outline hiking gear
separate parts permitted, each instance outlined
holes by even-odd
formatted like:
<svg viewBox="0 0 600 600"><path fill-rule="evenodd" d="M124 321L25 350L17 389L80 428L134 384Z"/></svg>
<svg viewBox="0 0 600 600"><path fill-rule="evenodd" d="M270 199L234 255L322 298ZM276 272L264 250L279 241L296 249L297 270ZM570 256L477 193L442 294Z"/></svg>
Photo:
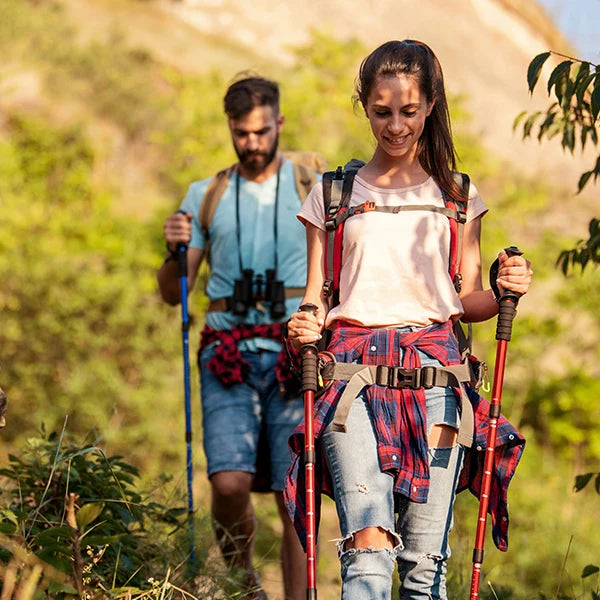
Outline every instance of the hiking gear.
<svg viewBox="0 0 600 600"><path fill-rule="evenodd" d="M195 548L193 514L194 510L193 491L192 439L191 422L191 401L189 355L189 324L187 278L187 244L178 244L177 250L181 305L182 335L183 364L184 378L185 424L186 456L188 515L190 544L190 561L193 569L195 561Z"/></svg>
<svg viewBox="0 0 600 600"><path fill-rule="evenodd" d="M352 159L344 167L338 166L335 172L327 172L323 174L323 196L325 216L326 240L324 261L325 279L323 286L323 294L329 299L330 309L339 303L339 292L343 245L344 225L346 220L354 215L377 211L395 214L406 211L429 211L445 215L448 219L450 230L450 249L448 265L448 272L458 294L461 289L462 277L459 271L462 248L463 232L467 217L467 201L469 196L470 180L467 174L457 172L453 174L456 183L463 192L463 198L454 198L442 189L444 207L426 204L422 205L377 206L375 202L368 202L358 206L349 207L355 174L365 163L358 159ZM470 381L477 390L486 378L487 366L471 355L472 339L472 328L470 323L466 325L466 334L461 321L456 321L454 331L459 343L462 361L469 367L471 374Z"/></svg>
<svg viewBox="0 0 600 600"><path fill-rule="evenodd" d="M302 203L316 182L315 173L323 173L327 166L325 161L318 153L298 151L282 152L282 156L287 159L293 164L296 189ZM217 207L219 201L229 182L231 175L236 172L237 163L227 168L222 170L214 176L205 193L199 211L199 221L205 236L208 242L209 227Z"/></svg>
<svg viewBox="0 0 600 600"><path fill-rule="evenodd" d="M241 253L241 228L239 188L240 178L237 167L237 163L217 173L209 183L200 203L199 214L199 221L205 240L205 252L210 265L210 226L219 202L229 183L231 177L235 176L235 227L238 251L238 260L241 277L234 282L234 289L232 297L214 298L208 311L230 311L237 316L245 316L250 307L265 311L262 302L266 301L270 303L269 311L274 321L282 318L286 315L285 298L301 298L304 294L304 288L285 288L282 280L278 278L278 195L281 168L284 161L281 161L277 174L273 228L274 244L274 259L273 268L267 268L264 274L255 274L243 264ZM316 173L322 173L326 167L325 161L319 154L312 152L283 152L282 157L291 161L296 191L302 203L316 182Z"/></svg>
<svg viewBox="0 0 600 600"><path fill-rule="evenodd" d="M207 312L217 312L230 311L233 309L234 301L234 297L228 297L224 298L218 298L210 301L207 308ZM290 288L284 288L283 295L285 299L296 298L302 298L305 292L305 288L295 287ZM260 300L256 300L254 306L259 305Z"/></svg>
<svg viewBox="0 0 600 600"><path fill-rule="evenodd" d="M410 368L380 364L374 365L337 363L334 358L333 362L327 362L320 371L321 378L325 381L337 380L348 381L338 402L332 424L333 431L346 432L346 421L353 400L359 393L365 385L378 385L396 389L409 389L416 390L420 388L429 389L435 386L461 388L461 394L462 416L457 439L459 443L468 447L472 444L472 434L474 425L472 408L461 387L461 382L470 382L471 376L469 365L463 363L458 365L440 366L430 366Z"/></svg>
<svg viewBox="0 0 600 600"><path fill-rule="evenodd" d="M375 202L367 202L363 205L351 207L349 206L354 178L359 168L366 163L357 159L351 159L344 168L338 166L335 172L330 171L323 174L323 196L326 219L325 224L327 233L324 266L325 270L325 279L323 290L326 297L330 297L330 309L339 303L339 288L342 256L344 224L349 217L373 211L395 213L407 211L430 211L439 213L448 217L451 237L449 263L449 273L456 290L460 291L462 277L458 271L461 258L463 226L466 222L466 202L468 198L470 182L469 177L462 173L454 173L455 179L463 191L464 199L453 199L442 189L445 207L427 205L376 206Z"/></svg>
<svg viewBox="0 0 600 600"><path fill-rule="evenodd" d="M457 292L461 290L462 278L459 271L461 257L463 230L466 218L470 181L466 174L454 173L455 180L462 190L463 198L453 199L443 190L444 207L427 204L418 205L376 206L376 202L367 202L358 206L350 206L353 182L357 171L365 163L353 158L343 169L340 165L335 172L328 172L323 175L323 195L326 231L324 295L330 298L330 308L339 303L339 291L343 246L344 224L347 219L355 215L376 211L396 214L405 211L429 211L441 214L448 218L450 230L450 249L448 272ZM484 364L471 355L471 325L468 323L468 335L464 332L458 320L453 329L459 342L462 364L451 367L416 369L409 370L393 365L377 365L371 366L338 364L325 368L322 374L325 380L340 379L349 381L336 409L334 420L336 431L345 431L345 421L354 396L366 385L375 384L395 388L428 388L436 385L460 388L463 417L461 421L458 442L467 446L471 446L474 420L472 408L461 383L470 383L478 390L488 370Z"/></svg>
<svg viewBox="0 0 600 600"><path fill-rule="evenodd" d="M248 270L252 274L252 270L244 268L241 250L241 231L240 208L240 176L238 171L236 171L235 186L235 200L236 234L238 254L238 260L240 272L243 276ZM278 259L277 248L278 226L279 187L280 181L280 175L282 163L281 160L278 166L276 177L275 195L273 223L274 255L274 271L277 272L277 263ZM207 230L205 234L209 232Z"/></svg>
<svg viewBox="0 0 600 600"><path fill-rule="evenodd" d="M315 483L314 472L315 460L314 437L314 407L315 393L318 387L317 377L318 371L318 347L313 344L304 344L301 349L302 371L302 387L304 395L304 420L305 424L304 441L304 456L306 484L305 489L306 513L307 517L306 532L307 578L307 600L317 600L316 577L316 528L315 505ZM317 306L313 304L307 303L300 306L298 310L316 314Z"/></svg>
<svg viewBox="0 0 600 600"><path fill-rule="evenodd" d="M470 600L477 600L479 592L480 577L484 551L485 532L492 477L498 420L500 416L502 391L507 345L511 338L512 323L516 314L516 309L520 296L513 292L505 291L500 298L496 334L497 346L491 402L489 412L489 422L482 480L482 486L475 541L473 553L473 566L471 583ZM496 281L499 264L498 258L490 267L490 283L495 295L500 296ZM504 250L508 256L517 256L523 253L517 248L512 246Z"/></svg>

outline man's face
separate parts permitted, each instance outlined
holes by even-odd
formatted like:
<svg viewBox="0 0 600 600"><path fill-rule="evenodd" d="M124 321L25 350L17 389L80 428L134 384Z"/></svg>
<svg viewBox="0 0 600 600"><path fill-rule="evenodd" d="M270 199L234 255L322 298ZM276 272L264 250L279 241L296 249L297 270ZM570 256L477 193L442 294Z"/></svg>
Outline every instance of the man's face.
<svg viewBox="0 0 600 600"><path fill-rule="evenodd" d="M235 150L241 164L243 168L252 173L261 173L273 160L278 148L278 136L283 124L284 116L275 114L272 106L257 106L245 115L237 119L229 119L229 125Z"/></svg>

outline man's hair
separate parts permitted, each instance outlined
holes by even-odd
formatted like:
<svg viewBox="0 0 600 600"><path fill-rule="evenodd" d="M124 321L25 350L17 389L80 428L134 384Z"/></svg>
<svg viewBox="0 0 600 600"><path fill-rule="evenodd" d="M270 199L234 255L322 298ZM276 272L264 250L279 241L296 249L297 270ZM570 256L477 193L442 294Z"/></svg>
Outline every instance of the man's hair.
<svg viewBox="0 0 600 600"><path fill-rule="evenodd" d="M224 97L224 110L228 117L232 119L237 119L251 112L254 107L261 106L269 106L273 107L275 115L279 113L279 88L277 83L259 76L248 76L245 73L243 78L236 81L230 85Z"/></svg>

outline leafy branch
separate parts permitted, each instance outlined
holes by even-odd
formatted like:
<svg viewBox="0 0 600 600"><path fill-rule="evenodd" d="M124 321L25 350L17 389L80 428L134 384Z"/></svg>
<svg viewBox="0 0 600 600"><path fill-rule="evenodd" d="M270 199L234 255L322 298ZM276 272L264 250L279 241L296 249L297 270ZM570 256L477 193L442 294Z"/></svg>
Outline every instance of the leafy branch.
<svg viewBox="0 0 600 600"><path fill-rule="evenodd" d="M514 121L513 129L517 129L521 124L523 129L523 139L531 137L536 126L538 142L561 135L561 146L573 153L578 145L583 151L588 143L598 146L598 118L600 111L600 66L590 62L566 56L556 52L548 51L535 56L528 66L527 77L529 92L533 92L539 80L543 66L551 55L559 56L564 59L551 72L546 85L548 96L554 94L555 100L545 111L521 112ZM589 239L580 240L575 248L561 252L556 262L565 275L577 264L583 271L588 263L600 264L600 232L597 219L592 219L589 226ZM578 185L579 194L593 177L594 183L600 175L600 154L593 168L581 174Z"/></svg>

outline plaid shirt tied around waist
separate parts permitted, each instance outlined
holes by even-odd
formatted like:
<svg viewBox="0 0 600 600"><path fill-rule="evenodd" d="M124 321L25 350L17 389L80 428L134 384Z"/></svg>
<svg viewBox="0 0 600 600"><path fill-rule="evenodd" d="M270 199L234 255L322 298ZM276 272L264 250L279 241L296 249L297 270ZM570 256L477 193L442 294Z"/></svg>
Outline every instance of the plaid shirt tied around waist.
<svg viewBox="0 0 600 600"><path fill-rule="evenodd" d="M298 380L291 367L290 353L295 364L299 364L299 356L291 346L286 349L284 342L284 323L272 323L274 324L252 325L241 324L227 330L216 330L206 326L201 333L199 353L212 343L219 342L216 347L215 354L207 364L208 369L227 387L242 383L246 380L250 369L249 363L243 359L242 354L237 345L239 341L252 338L272 339L282 343L282 348L278 356L275 372L276 378L280 385L280 390L292 388L298 389Z"/></svg>
<svg viewBox="0 0 600 600"><path fill-rule="evenodd" d="M373 422L377 443L380 468L394 477L394 491L415 502L426 503L429 489L429 474L425 389L396 389L374 384L366 387L365 396ZM413 369L421 366L417 349L438 360L445 366L461 363L458 345L450 321L411 332L404 332L394 328L374 329L342 322L335 322L328 350L333 353L338 362L396 366ZM508 546L508 522L507 499L508 486L522 454L525 440L502 415L498 424L489 510L492 518L492 532L495 545L504 552ZM465 459L458 485L458 491L469 489L476 497L480 495L488 427L489 403L470 386L466 385L467 396L473 408L475 423L474 440L471 448L465 448ZM289 442L293 461L288 471L284 493L287 508L303 545L306 539L305 473L302 458L304 446L304 421L293 432ZM336 407L347 382L337 380L314 404L315 441L319 439L326 426L332 421ZM333 498L333 487L323 454L316 442L317 457L315 463L315 496L317 528L320 516L320 495L324 493ZM455 387L455 392L460 398L460 390Z"/></svg>

